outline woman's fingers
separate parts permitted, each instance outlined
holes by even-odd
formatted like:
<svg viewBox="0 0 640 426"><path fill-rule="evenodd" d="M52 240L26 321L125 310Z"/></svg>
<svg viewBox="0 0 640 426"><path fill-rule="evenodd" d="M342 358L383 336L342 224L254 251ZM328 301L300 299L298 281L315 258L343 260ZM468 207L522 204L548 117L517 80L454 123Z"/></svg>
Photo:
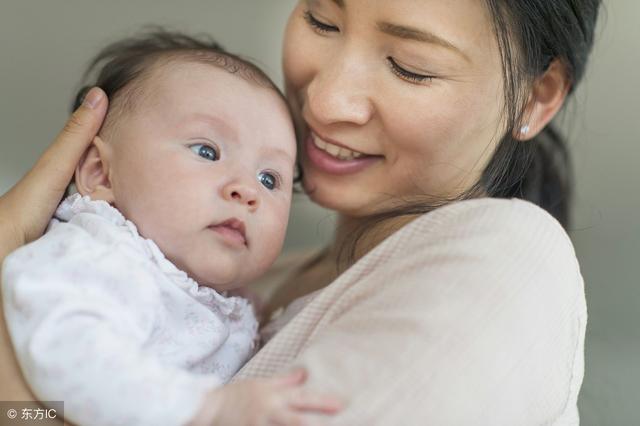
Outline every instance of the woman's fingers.
<svg viewBox="0 0 640 426"><path fill-rule="evenodd" d="M290 407L298 411L309 411L326 414L334 414L340 411L344 408L344 403L339 399L333 396L317 394L305 391L300 391L294 393L289 402Z"/></svg>
<svg viewBox="0 0 640 426"><path fill-rule="evenodd" d="M275 378L276 386L280 388L302 385L306 381L307 377L307 371L301 368L299 368L279 377Z"/></svg>
<svg viewBox="0 0 640 426"><path fill-rule="evenodd" d="M280 377L274 378L276 387L279 392L283 392L283 397L288 407L298 411L307 411L328 414L334 414L340 411L344 408L344 403L338 398L332 396L315 393L300 388L306 381L308 377L307 371L302 368L298 368Z"/></svg>
<svg viewBox="0 0 640 426"><path fill-rule="evenodd" d="M56 208L73 176L77 164L99 130L106 114L108 103L105 93L100 88L93 88L87 94L83 103L70 117L61 133L42 155L31 170L6 194L0 197L0 221L4 220L12 223L16 241L28 242L40 236Z"/></svg>
<svg viewBox="0 0 640 426"><path fill-rule="evenodd" d="M267 424L274 424L280 426L311 426L310 421L306 420L300 415L295 413L287 412L283 412L274 417L274 419Z"/></svg>
<svg viewBox="0 0 640 426"><path fill-rule="evenodd" d="M50 147L45 151L32 170L36 179L46 179L53 190L64 190L69 182L81 157L98 132L103 122L107 109L108 102L105 94L100 88L94 87L87 94L82 104L70 117L61 132Z"/></svg>

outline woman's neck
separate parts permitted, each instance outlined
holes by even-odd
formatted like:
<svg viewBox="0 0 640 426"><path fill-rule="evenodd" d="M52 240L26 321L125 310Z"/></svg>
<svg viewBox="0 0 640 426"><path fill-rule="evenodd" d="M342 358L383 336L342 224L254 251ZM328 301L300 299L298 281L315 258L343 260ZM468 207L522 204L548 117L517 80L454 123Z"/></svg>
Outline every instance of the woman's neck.
<svg viewBox="0 0 640 426"><path fill-rule="evenodd" d="M272 312L281 307L286 306L299 297L309 294L326 286L332 282L343 272L364 255L387 237L418 216L414 215L403 216L390 219L381 224L372 225L371 218L356 218L343 215L339 215L333 241L327 248L308 261L285 281L272 296L265 309L266 318L269 318ZM366 231L360 234L363 229Z"/></svg>
<svg viewBox="0 0 640 426"><path fill-rule="evenodd" d="M339 214L333 240L327 249L324 260L339 265L341 270L346 269L362 257L388 237L413 220L419 215L408 215L390 218L382 221L377 221L373 220L369 217L353 217Z"/></svg>

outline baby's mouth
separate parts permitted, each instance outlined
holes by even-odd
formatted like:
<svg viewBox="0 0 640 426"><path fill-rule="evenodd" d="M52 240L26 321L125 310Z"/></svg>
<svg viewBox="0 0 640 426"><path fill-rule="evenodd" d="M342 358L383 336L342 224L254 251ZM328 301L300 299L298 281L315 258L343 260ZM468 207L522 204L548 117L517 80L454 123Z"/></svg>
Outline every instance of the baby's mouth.
<svg viewBox="0 0 640 426"><path fill-rule="evenodd" d="M221 235L226 241L235 246L244 246L248 247L248 241L246 235L246 230L244 222L236 218L230 218L218 224L208 227Z"/></svg>

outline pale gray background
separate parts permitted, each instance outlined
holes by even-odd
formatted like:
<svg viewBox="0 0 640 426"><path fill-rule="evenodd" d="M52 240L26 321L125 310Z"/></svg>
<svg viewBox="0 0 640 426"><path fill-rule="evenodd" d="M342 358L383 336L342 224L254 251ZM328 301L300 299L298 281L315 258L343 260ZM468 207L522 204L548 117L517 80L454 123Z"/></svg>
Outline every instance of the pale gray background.
<svg viewBox="0 0 640 426"><path fill-rule="evenodd" d="M577 169L578 190L573 238L586 281L589 312L586 361L587 371L581 399L583 425L631 425L640 423L640 327L640 289L637 285L639 269L640 226L636 220L640 206L638 193L640 148L638 100L640 96L639 74L640 64L640 2L636 0L608 0L590 70L573 107L563 120L563 127L570 133ZM104 43L135 32L141 25L153 23L191 32L209 32L230 49L257 59L277 81L281 80L280 62L281 40L285 22L295 0L109 0L0 0L0 173L0 193L4 192L25 172L62 126L70 100L86 62ZM329 215L301 199L296 201L287 246L289 250L321 244L328 239L332 221Z"/></svg>

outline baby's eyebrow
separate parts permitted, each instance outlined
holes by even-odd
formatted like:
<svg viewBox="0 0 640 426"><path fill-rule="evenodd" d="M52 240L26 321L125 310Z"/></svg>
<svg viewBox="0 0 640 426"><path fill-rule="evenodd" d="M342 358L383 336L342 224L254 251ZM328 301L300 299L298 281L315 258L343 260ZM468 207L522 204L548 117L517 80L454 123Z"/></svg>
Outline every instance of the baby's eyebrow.
<svg viewBox="0 0 640 426"><path fill-rule="evenodd" d="M283 149L277 148L273 148L275 149L269 149L269 153L271 153L275 156L279 157L284 160L288 163L295 162L294 160L295 160L291 153Z"/></svg>
<svg viewBox="0 0 640 426"><path fill-rule="evenodd" d="M292 153L284 149L267 146L261 149L262 155L268 156L275 159L280 162L280 161L284 164L293 164L293 168L295 169L295 156L292 155Z"/></svg>
<svg viewBox="0 0 640 426"><path fill-rule="evenodd" d="M227 140L237 140L237 131L224 120L214 115L205 114L201 113L194 113L189 115L186 121L190 123L191 122L202 122L210 127L215 128L217 133L219 133L221 137Z"/></svg>

